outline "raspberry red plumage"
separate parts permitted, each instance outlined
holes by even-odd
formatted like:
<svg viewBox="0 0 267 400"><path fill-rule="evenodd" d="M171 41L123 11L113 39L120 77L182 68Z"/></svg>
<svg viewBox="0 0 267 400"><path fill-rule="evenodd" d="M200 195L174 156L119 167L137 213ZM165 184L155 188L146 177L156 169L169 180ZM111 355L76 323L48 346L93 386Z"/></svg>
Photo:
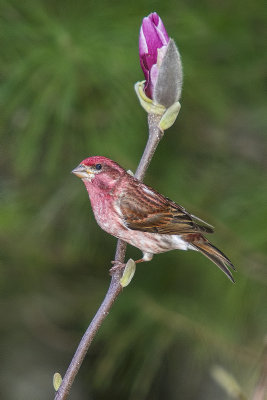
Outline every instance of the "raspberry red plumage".
<svg viewBox="0 0 267 400"><path fill-rule="evenodd" d="M189 213L182 207L136 179L115 162L107 158L99 156L95 156L84 159L79 166L72 172L82 179L87 189L96 220L102 229L113 235L142 250L143 258L137 262L152 260L153 255L175 249L185 250L190 249L199 251L210 259L234 281L228 266L234 268L230 260L203 236L203 232L212 234L213 230L210 225Z"/></svg>

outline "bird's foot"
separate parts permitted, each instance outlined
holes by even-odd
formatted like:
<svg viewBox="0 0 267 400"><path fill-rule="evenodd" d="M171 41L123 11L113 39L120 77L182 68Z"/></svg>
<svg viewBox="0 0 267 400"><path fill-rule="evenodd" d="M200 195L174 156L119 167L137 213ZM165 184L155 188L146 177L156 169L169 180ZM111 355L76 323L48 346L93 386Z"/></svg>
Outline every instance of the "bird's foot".
<svg viewBox="0 0 267 400"><path fill-rule="evenodd" d="M110 268L109 272L111 276L112 275L116 272L119 271L120 271L124 269L126 264L119 261L118 261L114 260L116 261L111 261L111 265L112 263L114 266Z"/></svg>

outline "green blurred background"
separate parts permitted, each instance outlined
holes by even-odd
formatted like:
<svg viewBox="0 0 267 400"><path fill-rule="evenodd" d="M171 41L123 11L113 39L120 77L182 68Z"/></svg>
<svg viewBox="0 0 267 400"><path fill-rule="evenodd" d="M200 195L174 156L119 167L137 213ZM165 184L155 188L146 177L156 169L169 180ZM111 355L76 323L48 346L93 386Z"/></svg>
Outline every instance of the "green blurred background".
<svg viewBox="0 0 267 400"><path fill-rule="evenodd" d="M159 255L150 263L138 266L134 280L118 299L96 338L76 380L71 395L73 400L94 399L140 400L155 399L228 399L227 394L212 378L211 370L217 364L236 378L247 395L251 396L260 375L267 324L266 223L267 216L266 97L264 81L267 58L264 36L267 19L263 1L179 1L137 0L133 2L98 0L39 1L1 0L0 80L1 120L1 207L0 214L1 266L0 270L1 310L1 342L0 399L45 400L53 397L52 376L57 370L63 374L83 333L103 298L109 284L110 261L114 258L116 240L99 229L91 212L85 188L70 172L81 160L90 155L105 155L115 160L127 169L135 170L147 138L146 114L139 105L132 85L143 78L138 55L138 35L142 18L154 10L160 14L171 37L176 40L182 56L184 71L184 83L181 112L175 125L166 132L145 178L146 182L216 227L213 242L225 252L237 267L235 286L209 261L195 252L172 252ZM138 257L141 252L129 246L127 256Z"/></svg>

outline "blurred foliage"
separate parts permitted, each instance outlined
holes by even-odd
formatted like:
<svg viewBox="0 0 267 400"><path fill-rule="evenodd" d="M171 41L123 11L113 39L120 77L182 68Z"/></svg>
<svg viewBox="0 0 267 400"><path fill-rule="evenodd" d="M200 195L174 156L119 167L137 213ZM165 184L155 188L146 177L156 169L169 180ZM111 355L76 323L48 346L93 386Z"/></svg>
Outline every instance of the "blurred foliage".
<svg viewBox="0 0 267 400"><path fill-rule="evenodd" d="M210 372L216 363L235 377L247 395L252 393L261 369L261 353L267 325L266 224L267 215L266 146L266 93L264 85L266 61L264 29L267 21L263 1L179 1L137 0L133 2L98 0L55 1L47 0L2 0L0 4L1 26L0 42L1 156L0 238L1 242L1 354L0 397L6 400L47 399L53 396L52 376L57 371L64 373L80 338L99 305L108 287L110 262L114 257L115 239L101 231L95 223L84 187L70 172L87 155L105 155L117 161L127 169L134 170L142 153L147 134L146 117L138 103L132 87L135 82L143 79L138 60L138 34L142 17L156 10L164 21L170 35L176 40L182 55L185 76L181 112L175 125L165 134L146 177L147 182L197 215L215 225L217 232L213 240L230 258L237 267L236 282L233 286L211 262L195 252L172 252L158 256L150 263L139 266L131 285L124 290L98 334L73 388L71 399L127 399L131 400L160 399L226 399L226 395L212 379ZM128 256L138 257L139 251L129 247Z"/></svg>

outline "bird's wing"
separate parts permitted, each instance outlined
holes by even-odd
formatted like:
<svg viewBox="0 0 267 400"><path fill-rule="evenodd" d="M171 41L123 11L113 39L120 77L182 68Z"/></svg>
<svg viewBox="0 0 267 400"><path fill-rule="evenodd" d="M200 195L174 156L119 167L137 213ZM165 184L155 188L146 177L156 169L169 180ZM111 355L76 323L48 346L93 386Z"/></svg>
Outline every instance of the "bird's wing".
<svg viewBox="0 0 267 400"><path fill-rule="evenodd" d="M126 226L131 229L147 232L165 234L177 235L181 234L201 232L212 233L213 231L212 227L203 221L191 215L182 207L163 196L149 187L135 180L135 184L130 187L127 187L119 198L118 205Z"/></svg>

